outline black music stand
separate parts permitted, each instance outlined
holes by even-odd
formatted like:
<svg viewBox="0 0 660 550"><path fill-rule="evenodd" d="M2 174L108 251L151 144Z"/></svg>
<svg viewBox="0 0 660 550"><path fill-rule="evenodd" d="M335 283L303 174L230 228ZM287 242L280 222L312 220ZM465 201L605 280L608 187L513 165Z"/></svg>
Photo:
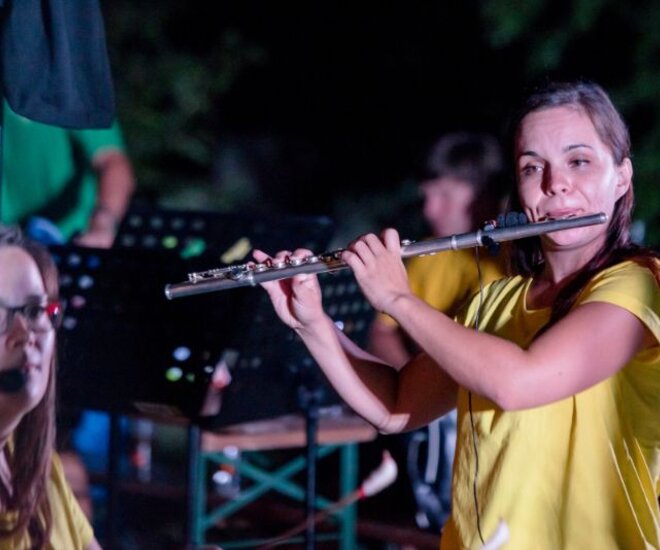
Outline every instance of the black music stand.
<svg viewBox="0 0 660 550"><path fill-rule="evenodd" d="M230 315L217 317L214 321L217 332L212 334L205 327L204 312L189 303L169 303L164 296L161 288L173 277L178 276L185 265L174 253L161 250L101 250L68 245L49 247L60 270L60 291L65 307L60 343L60 391L63 403L121 414L141 413L173 418L194 418L200 414L215 366L222 353L237 337ZM228 312L239 312L243 307L243 295L237 293L213 296L206 307Z"/></svg>
<svg viewBox="0 0 660 550"><path fill-rule="evenodd" d="M163 302L164 311L182 309L197 312L196 330L207 343L217 342L222 334L223 345L215 359L226 358L233 381L222 393L222 407L218 414L197 414L192 419L206 429L215 429L232 424L269 418L298 411L297 388L300 364L309 357L303 345L294 341L294 336L277 318L266 294L261 289L239 288L229 291L212 293ZM247 212L226 213L142 207L138 206L130 210L119 229L115 246L117 250L133 250L137 252L161 249L178 256L177 267L168 269L171 283L185 280L187 273L249 261L252 249L259 248L267 252L302 247L317 251L326 250L335 228L327 217L269 216ZM331 404L341 402L336 394L329 393L324 403ZM237 304L235 308L223 307L223 301L228 299ZM263 400L264 388L268 393L268 400ZM158 290L163 292L164 284Z"/></svg>
<svg viewBox="0 0 660 550"><path fill-rule="evenodd" d="M64 404L80 408L109 411L111 419L109 463L108 534L112 548L116 505L117 454L119 433L117 415L138 413L160 418L184 418L189 420L188 503L194 502L195 468L201 428L214 429L230 424L273 417L300 411L297 391L301 365L307 355L301 343L292 341L292 333L277 320L264 292L249 288L173 301L166 300L163 292L166 284L183 280L189 272L244 261L255 246L269 252L284 248L304 247L324 251L334 231L328 218L266 218L255 215L139 208L132 209L124 219L112 251L66 246L50 247L61 272L61 293L67 307L62 331L60 384ZM222 393L222 408L209 383L218 364L223 358L231 369L232 383ZM334 392L327 391L320 402L325 404L341 402ZM193 522L189 517L185 536L189 539ZM268 400L263 399L263 389L268 387Z"/></svg>
<svg viewBox="0 0 660 550"><path fill-rule="evenodd" d="M294 334L277 319L266 293L258 289L243 288L221 293L194 296L180 300L208 315L207 325L214 330L217 326L213 314L219 310L208 305L220 294L241 294L241 313L233 316L231 328L239 337L223 351L232 375L232 383L222 392L222 408L218 414L196 415L188 433L188 486L196 487L196 466L201 436L200 429L215 430L232 424L274 417L289 413L303 413L306 423L307 483L306 506L308 520L313 517L316 486L317 437L319 408L343 402L323 377L304 347ZM187 262L188 271L203 270L249 260L251 248L259 248L267 252L304 247L316 252L327 250L334 228L328 218L292 217L267 217L261 214L204 212L136 207L126 216L116 239L118 248L141 249L166 248ZM340 329L360 345L365 345L373 310L362 295L351 273L347 270L320 276L325 307ZM308 546L314 544L314 524L309 520L306 536ZM191 527L195 522L193 518L188 518L187 540L192 541ZM188 492L188 510L194 510L195 496ZM268 400L263 399L265 387L268 392Z"/></svg>
<svg viewBox="0 0 660 550"><path fill-rule="evenodd" d="M59 395L63 408L100 410L110 412L110 425L108 463L107 536L105 547L113 549L117 506L117 494L119 431L118 415L144 414L168 420L197 418L203 411L211 414L219 412L205 410L211 380L220 357L239 338L231 318L244 310L243 295L239 293L213 296L205 305L210 310L228 312L214 321L215 332L209 333L204 312L190 303L170 303L164 298L163 287L187 267L175 252L164 250L99 250L68 245L50 247L60 271L60 291L65 309L59 345Z"/></svg>

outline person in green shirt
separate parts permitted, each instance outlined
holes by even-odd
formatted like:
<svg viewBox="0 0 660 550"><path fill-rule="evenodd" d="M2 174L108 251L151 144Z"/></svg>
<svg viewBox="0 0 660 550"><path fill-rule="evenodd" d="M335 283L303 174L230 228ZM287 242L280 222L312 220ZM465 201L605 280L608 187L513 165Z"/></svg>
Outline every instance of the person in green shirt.
<svg viewBox="0 0 660 550"><path fill-rule="evenodd" d="M91 129L73 130L32 121L13 112L5 101L3 115L3 167L0 203L0 221L6 224L19 224L25 228L33 228L35 220L48 221L52 230L51 241L63 243L74 240L77 244L96 247L108 247L112 244L117 227L129 204L135 186L133 169L126 152L121 131L116 121L107 129Z"/></svg>

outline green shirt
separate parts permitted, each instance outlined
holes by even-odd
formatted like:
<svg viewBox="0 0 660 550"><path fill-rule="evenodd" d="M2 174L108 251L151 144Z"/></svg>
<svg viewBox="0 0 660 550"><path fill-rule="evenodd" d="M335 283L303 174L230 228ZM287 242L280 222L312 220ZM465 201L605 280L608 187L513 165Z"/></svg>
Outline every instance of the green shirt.
<svg viewBox="0 0 660 550"><path fill-rule="evenodd" d="M23 223L31 216L35 215L47 218L57 225L67 241L73 235L86 229L88 221L96 202L97 186L96 176L92 168L92 159L104 149L124 149L123 138L116 122L109 129L73 130L47 125L32 121L14 113L5 103L3 117L3 175L0 220L5 224Z"/></svg>

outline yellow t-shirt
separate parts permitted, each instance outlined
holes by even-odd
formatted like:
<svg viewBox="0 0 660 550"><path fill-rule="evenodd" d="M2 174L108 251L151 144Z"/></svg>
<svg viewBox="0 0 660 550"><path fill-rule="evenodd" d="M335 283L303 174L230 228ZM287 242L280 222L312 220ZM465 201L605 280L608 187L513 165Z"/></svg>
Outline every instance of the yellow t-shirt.
<svg viewBox="0 0 660 550"><path fill-rule="evenodd" d="M488 400L472 394L472 408L478 448L478 476L476 488L482 534L486 540L493 535L500 519L507 522L511 534L505 549L615 549L660 548L660 510L658 506L658 482L660 478L660 344L639 353L615 375L576 395L551 404L527 410L506 412ZM579 297L578 303L597 301L615 304L633 313L660 340L660 290L650 270L632 262L624 262L603 271L593 279ZM480 547L473 491L475 460L467 391L460 389L458 406L458 440L454 466L452 516L445 527L441 541L441 549ZM549 318L549 309L529 310L525 304L530 281L520 276L496 281L486 289L481 316L481 330L512 340L525 348ZM478 304L474 299L460 320L466 326L473 326Z"/></svg>
<svg viewBox="0 0 660 550"><path fill-rule="evenodd" d="M481 283L484 285L505 275L499 256L495 257L491 256L484 250L479 250L479 269L476 262L474 249L460 249L443 251L431 256L418 256L409 258L406 263L406 268L411 289L414 294L435 308L453 317L458 310L480 287L479 271L481 271ZM384 314L379 314L379 319L388 324L395 326L396 322L390 317Z"/></svg>
<svg viewBox="0 0 660 550"><path fill-rule="evenodd" d="M50 547L54 549L81 550L87 548L93 539L93 530L86 517L80 508L65 478L61 462L58 456L54 453L53 457L51 475L47 490L53 518L53 527L50 539ZM0 538L0 550L27 550L31 548L27 534L9 540ZM0 524L6 525L13 521L14 513L0 513Z"/></svg>

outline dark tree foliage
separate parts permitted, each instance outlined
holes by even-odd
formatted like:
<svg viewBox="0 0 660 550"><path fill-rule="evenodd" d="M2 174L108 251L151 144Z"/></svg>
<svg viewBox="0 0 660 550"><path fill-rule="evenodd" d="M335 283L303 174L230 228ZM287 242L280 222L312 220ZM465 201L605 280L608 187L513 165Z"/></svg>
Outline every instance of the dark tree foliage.
<svg viewBox="0 0 660 550"><path fill-rule="evenodd" d="M606 86L632 126L638 219L645 221L647 243L658 243L660 199L655 190L660 171L660 108L659 37L660 4L645 0L632 5L611 0L550 1L470 0L461 3L417 1L390 3L185 2L176 0L104 1L104 12L122 125L138 173L140 193L168 205L229 209L243 206L330 214L337 218L371 219L405 228L408 215L414 216L416 195L410 177L413 166L429 144L442 132L464 127L501 133L513 100L526 83L542 74L591 77Z"/></svg>
<svg viewBox="0 0 660 550"><path fill-rule="evenodd" d="M633 147L634 178L636 197L636 219L644 222L646 227L645 243L656 246L660 243L660 195L657 191L660 178L660 58L660 35L657 31L660 20L660 4L652 0L643 0L633 3L624 3L613 0L579 0L567 1L531 0L523 2L511 2L507 0L481 0L480 11L486 26L489 46L498 50L516 49L523 52L520 68L526 79L532 80L540 75L583 76L596 80L608 90L629 124Z"/></svg>

